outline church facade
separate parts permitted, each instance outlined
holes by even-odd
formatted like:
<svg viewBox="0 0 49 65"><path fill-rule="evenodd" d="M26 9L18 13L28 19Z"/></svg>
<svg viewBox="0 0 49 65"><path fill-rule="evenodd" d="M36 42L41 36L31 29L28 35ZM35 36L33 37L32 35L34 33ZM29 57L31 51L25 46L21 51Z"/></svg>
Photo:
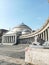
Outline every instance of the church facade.
<svg viewBox="0 0 49 65"><path fill-rule="evenodd" d="M38 36L37 41L41 44L47 41L48 43L49 41L49 17L48 20L46 20L45 24L39 29L35 31L33 30L29 27L23 23L18 26L15 27L11 30L6 33L2 36L2 44L5 45L9 45L22 44L20 43L25 44L29 43L30 44L35 41L35 37L37 36L37 38Z"/></svg>

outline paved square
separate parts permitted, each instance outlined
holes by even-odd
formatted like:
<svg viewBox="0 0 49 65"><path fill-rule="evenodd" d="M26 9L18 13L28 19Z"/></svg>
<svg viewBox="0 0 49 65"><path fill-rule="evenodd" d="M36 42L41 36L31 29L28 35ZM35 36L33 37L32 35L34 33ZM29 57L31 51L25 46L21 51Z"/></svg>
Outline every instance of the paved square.
<svg viewBox="0 0 49 65"><path fill-rule="evenodd" d="M16 46L12 46L0 45L0 65L22 65L24 63L25 55L25 47L29 45L27 45L20 44Z"/></svg>

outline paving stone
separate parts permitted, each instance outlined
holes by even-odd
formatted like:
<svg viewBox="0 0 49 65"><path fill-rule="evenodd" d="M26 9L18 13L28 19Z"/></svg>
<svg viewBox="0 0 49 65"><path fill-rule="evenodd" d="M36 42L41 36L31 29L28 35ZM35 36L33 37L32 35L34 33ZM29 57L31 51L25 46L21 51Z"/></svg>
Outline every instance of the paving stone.
<svg viewBox="0 0 49 65"><path fill-rule="evenodd" d="M6 65L22 65L20 64L19 64L9 63Z"/></svg>

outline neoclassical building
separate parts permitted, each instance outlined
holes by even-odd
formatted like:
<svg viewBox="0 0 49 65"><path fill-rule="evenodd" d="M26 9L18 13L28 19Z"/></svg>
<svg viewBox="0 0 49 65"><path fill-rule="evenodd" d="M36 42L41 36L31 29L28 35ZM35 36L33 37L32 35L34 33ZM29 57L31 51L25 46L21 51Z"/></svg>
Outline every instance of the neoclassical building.
<svg viewBox="0 0 49 65"><path fill-rule="evenodd" d="M49 18L48 18L43 26L39 29L34 31L35 30L33 30L29 27L23 23L18 26L15 27L11 30L6 33L2 36L2 44L7 45L22 44L20 43L25 44L29 43L30 44L35 41L35 37L38 36L37 41L41 44L42 44L47 41L48 43L49 41Z"/></svg>

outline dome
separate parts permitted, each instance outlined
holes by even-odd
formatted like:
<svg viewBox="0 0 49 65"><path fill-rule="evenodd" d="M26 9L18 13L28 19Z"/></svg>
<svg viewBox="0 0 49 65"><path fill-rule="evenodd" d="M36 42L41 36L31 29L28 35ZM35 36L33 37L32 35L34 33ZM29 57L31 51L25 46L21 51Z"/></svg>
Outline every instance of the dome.
<svg viewBox="0 0 49 65"><path fill-rule="evenodd" d="M22 32L24 30L28 31L26 30L32 31L32 29L23 23L21 23L21 24L13 28L13 31L18 32Z"/></svg>
<svg viewBox="0 0 49 65"><path fill-rule="evenodd" d="M22 34L27 34L32 32L29 30L24 30L23 29Z"/></svg>
<svg viewBox="0 0 49 65"><path fill-rule="evenodd" d="M32 32L32 29L23 23L21 23L21 24L13 28L11 31L7 32L7 34L17 33L21 32L19 33L24 34Z"/></svg>

